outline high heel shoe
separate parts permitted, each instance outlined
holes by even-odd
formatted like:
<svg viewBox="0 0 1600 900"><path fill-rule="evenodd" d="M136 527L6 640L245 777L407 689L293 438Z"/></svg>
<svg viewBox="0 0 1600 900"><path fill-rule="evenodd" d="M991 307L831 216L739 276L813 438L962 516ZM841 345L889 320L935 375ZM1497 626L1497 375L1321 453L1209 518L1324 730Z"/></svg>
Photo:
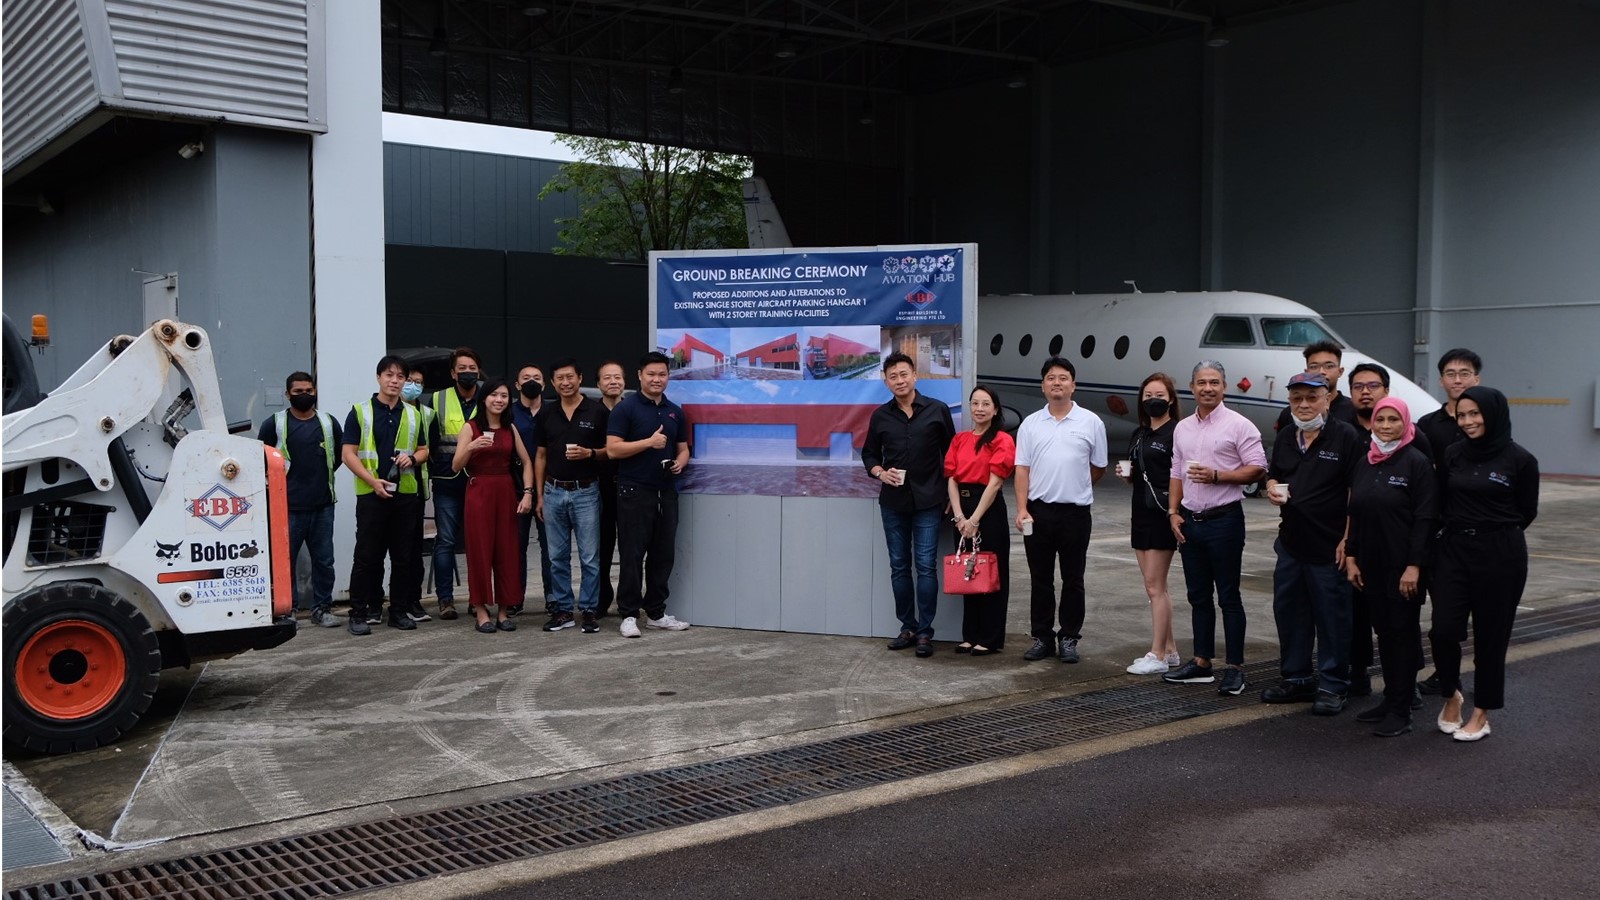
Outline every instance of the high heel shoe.
<svg viewBox="0 0 1600 900"><path fill-rule="evenodd" d="M1437 720L1437 725L1440 732L1452 735L1457 734L1463 724L1463 720L1460 716L1461 707L1458 707L1458 717L1453 721L1445 718L1444 710L1442 708ZM1464 707L1464 698L1458 689L1452 697L1446 700L1446 706L1453 701L1460 702Z"/></svg>
<svg viewBox="0 0 1600 900"><path fill-rule="evenodd" d="M1471 742L1480 740L1490 735L1491 731L1489 722L1486 720L1481 729L1471 732L1464 730L1457 730L1452 735L1454 740L1464 742Z"/></svg>

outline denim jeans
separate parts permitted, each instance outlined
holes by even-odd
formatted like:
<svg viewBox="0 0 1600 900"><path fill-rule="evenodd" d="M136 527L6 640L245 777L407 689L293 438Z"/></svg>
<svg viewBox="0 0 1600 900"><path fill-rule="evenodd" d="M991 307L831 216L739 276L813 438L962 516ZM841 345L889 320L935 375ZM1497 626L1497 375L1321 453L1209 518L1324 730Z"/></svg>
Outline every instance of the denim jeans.
<svg viewBox="0 0 1600 900"><path fill-rule="evenodd" d="M1213 587L1222 612L1226 645L1226 662L1231 665L1243 665L1246 619L1240 591L1242 556L1245 539L1245 521L1242 507L1236 507L1233 511L1200 521L1186 517L1182 528L1185 540L1179 548L1191 611L1194 642L1194 656L1209 661L1215 657L1216 608L1213 604Z"/></svg>
<svg viewBox="0 0 1600 900"><path fill-rule="evenodd" d="M551 599L557 610L570 613L573 609L573 593L571 581L572 538L576 537L581 574L580 593L577 604L581 610L591 612L597 610L599 591L599 547L600 490L597 484L571 491L546 482L543 508L552 583Z"/></svg>
<svg viewBox="0 0 1600 900"><path fill-rule="evenodd" d="M939 527L944 518L941 509L933 508L911 512L899 512L880 506L885 531L890 568L890 578L895 600L896 615L901 624L901 630L932 638L939 589L937 549ZM915 589L913 589L913 564L915 569Z"/></svg>
<svg viewBox="0 0 1600 900"><path fill-rule="evenodd" d="M1350 584L1334 562L1303 563L1286 552L1279 540L1274 546L1277 557L1273 588L1273 605L1280 646L1280 674L1285 681L1303 684L1317 682L1318 689L1344 695L1349 689L1349 658L1352 595ZM1318 663L1313 670L1313 649Z"/></svg>
<svg viewBox="0 0 1600 900"><path fill-rule="evenodd" d="M459 484L449 486L437 479L432 480L436 532L433 551L434 586L438 601L442 604L452 603L456 576L456 555L459 551L459 538L462 533L465 499L465 477L458 478Z"/></svg>
<svg viewBox="0 0 1600 900"><path fill-rule="evenodd" d="M330 610L335 579L333 539L335 516L335 507L332 503L316 509L291 510L289 514L289 552L296 608L326 611ZM303 544L307 547L311 561L312 596L308 607L301 590L298 571L299 550Z"/></svg>

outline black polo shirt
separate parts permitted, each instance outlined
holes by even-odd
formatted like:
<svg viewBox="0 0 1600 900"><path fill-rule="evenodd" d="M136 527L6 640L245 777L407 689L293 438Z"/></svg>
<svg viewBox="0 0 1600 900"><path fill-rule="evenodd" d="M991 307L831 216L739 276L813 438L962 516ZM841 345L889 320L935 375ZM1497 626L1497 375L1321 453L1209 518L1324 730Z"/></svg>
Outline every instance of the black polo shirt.
<svg viewBox="0 0 1600 900"><path fill-rule="evenodd" d="M286 476L287 507L293 512L319 509L335 502L331 491L322 419L329 418L333 445L333 465L336 471L341 462L342 431L333 415L318 410L312 418L300 421L291 411L286 417L288 435L285 443L290 464ZM268 417L260 426L258 438L262 443L276 447L279 440L274 417Z"/></svg>
<svg viewBox="0 0 1600 900"><path fill-rule="evenodd" d="M1340 420L1327 421L1313 443L1303 452L1299 446L1297 428L1291 427L1277 432L1269 462L1268 479L1289 482L1291 489L1290 501L1280 509L1281 518L1279 538L1285 551L1299 562L1317 564L1334 563L1336 546L1344 536L1349 506L1349 493L1356 464L1365 450L1352 426Z"/></svg>
<svg viewBox="0 0 1600 900"><path fill-rule="evenodd" d="M379 478L385 478L389 472L395 453L395 445L406 404L397 398L395 406L391 408L384 405L374 392L370 401L374 442L379 463L377 474ZM356 411L353 407L346 419L343 431L343 445L360 447L361 431ZM417 411L418 422L421 414Z"/></svg>
<svg viewBox="0 0 1600 900"><path fill-rule="evenodd" d="M690 443L690 425L682 408L663 395L659 402L652 402L641 391L623 398L610 412L606 432L630 442L646 439L660 427L667 439L667 445L659 450L648 448L632 456L619 460L617 478L619 483L654 489L675 489L675 476L663 470L662 461L675 459L678 443Z"/></svg>
<svg viewBox="0 0 1600 900"><path fill-rule="evenodd" d="M1466 439L1465 433L1461 430L1454 417L1444 406L1423 416L1415 421L1419 437L1425 434L1430 445L1430 454L1435 470L1442 472L1445 466L1446 452L1451 445Z"/></svg>
<svg viewBox="0 0 1600 900"><path fill-rule="evenodd" d="M601 401L583 396L569 420L561 401L545 401L534 418L536 439L546 452L545 465L545 478L567 481L593 480L600 475L600 460L594 457L572 460L566 459L566 444L573 443L592 450L603 449L606 443L609 412Z"/></svg>
<svg viewBox="0 0 1600 900"><path fill-rule="evenodd" d="M1371 577L1413 565L1421 566L1439 515L1436 478L1429 456L1414 441L1376 464L1370 463L1362 453L1352 484L1350 537L1346 550ZM1394 592L1394 584L1380 586L1386 597Z"/></svg>
<svg viewBox="0 0 1600 900"><path fill-rule="evenodd" d="M1443 523L1446 529L1513 527L1527 528L1537 517L1540 475L1537 459L1514 441L1492 459L1477 461L1466 458L1464 441L1455 445L1445 455L1445 467L1439 472L1443 496Z"/></svg>
<svg viewBox="0 0 1600 900"><path fill-rule="evenodd" d="M881 485L880 505L895 511L905 513L942 506L949 502L944 474L944 457L955 434L952 417L947 404L917 392L912 400L912 414L908 417L893 399L874 410L862 451L863 464L869 476L875 467L897 468L906 470L906 483L902 486Z"/></svg>

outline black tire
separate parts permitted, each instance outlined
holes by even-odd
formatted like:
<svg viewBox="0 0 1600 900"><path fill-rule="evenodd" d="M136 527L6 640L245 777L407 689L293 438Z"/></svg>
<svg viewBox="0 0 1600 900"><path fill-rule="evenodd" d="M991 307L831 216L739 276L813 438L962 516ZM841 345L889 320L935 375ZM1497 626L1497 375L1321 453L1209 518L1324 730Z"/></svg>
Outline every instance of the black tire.
<svg viewBox="0 0 1600 900"><path fill-rule="evenodd" d="M137 607L111 590L86 582L57 582L27 593L6 606L3 616L4 652L3 737L7 746L48 754L75 752L109 744L130 730L150 706L158 684L162 660L157 636ZM120 650L122 670L91 675L85 653L57 647L46 635L30 655L32 671L25 673L18 668L21 656L32 640L50 628L100 641L99 651ZM98 709L63 717L30 701L29 696L47 696L57 689L73 687L80 679L87 688L92 678L121 677L100 690L114 690Z"/></svg>

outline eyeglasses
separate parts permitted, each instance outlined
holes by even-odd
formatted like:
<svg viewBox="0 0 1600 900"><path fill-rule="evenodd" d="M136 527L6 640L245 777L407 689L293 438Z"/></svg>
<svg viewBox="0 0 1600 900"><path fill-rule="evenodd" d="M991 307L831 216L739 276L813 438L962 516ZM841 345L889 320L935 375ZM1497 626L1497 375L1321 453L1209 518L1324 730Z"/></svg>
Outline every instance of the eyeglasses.
<svg viewBox="0 0 1600 900"><path fill-rule="evenodd" d="M1330 361L1321 363L1307 363L1305 368L1307 372L1330 371L1337 371L1340 367L1340 363L1335 361Z"/></svg>
<svg viewBox="0 0 1600 900"><path fill-rule="evenodd" d="M1367 391L1374 391L1384 388L1382 381L1366 381L1362 382L1351 382L1352 391L1364 392Z"/></svg>
<svg viewBox="0 0 1600 900"><path fill-rule="evenodd" d="M1442 372L1442 378L1450 380L1463 380L1471 378L1477 375L1476 371L1472 370L1449 369Z"/></svg>

